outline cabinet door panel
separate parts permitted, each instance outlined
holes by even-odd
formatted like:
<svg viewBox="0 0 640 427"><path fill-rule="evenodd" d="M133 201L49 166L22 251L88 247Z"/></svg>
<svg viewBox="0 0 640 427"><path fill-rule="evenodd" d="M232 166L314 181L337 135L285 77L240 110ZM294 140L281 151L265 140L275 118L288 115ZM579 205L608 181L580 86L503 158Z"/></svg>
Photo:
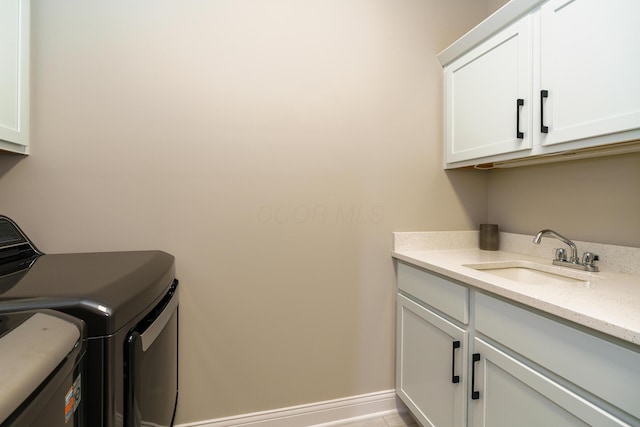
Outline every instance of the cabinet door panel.
<svg viewBox="0 0 640 427"><path fill-rule="evenodd" d="M548 97L544 103L544 121L550 132L541 136L542 145L549 145L632 130L640 128L640 51L640 27L637 20L640 15L640 2L636 0L603 1L599 0L551 0L541 7L541 66L540 89L548 91Z"/></svg>
<svg viewBox="0 0 640 427"><path fill-rule="evenodd" d="M29 44L30 4L28 0L9 0L0 2L0 149L23 153L27 152L29 129Z"/></svg>
<svg viewBox="0 0 640 427"><path fill-rule="evenodd" d="M637 386L640 382L640 352L608 341L561 323L537 313L519 308L512 304L477 292L475 296L475 329L485 335L573 383L597 395L604 400L636 417L640 417L640 391Z"/></svg>
<svg viewBox="0 0 640 427"><path fill-rule="evenodd" d="M469 289L465 287L426 271L414 267L398 261L397 268L397 276L398 288L406 293L451 317L465 324L469 323L468 313Z"/></svg>
<svg viewBox="0 0 640 427"><path fill-rule="evenodd" d="M445 70L446 97L445 102L445 137L447 148L446 163L456 162L531 148L530 116L531 106L530 92L532 67L531 62L531 17L527 16L496 35L449 65ZM523 99L523 106L517 107L517 99ZM516 134L519 129L523 134L523 138L519 139ZM518 114L520 118L520 127L517 126Z"/></svg>
<svg viewBox="0 0 640 427"><path fill-rule="evenodd" d="M611 415L513 358L480 339L475 338L473 350L481 354L481 359L476 364L476 387L480 392L480 398L470 405L473 426L501 427L580 426L626 426L627 424Z"/></svg>
<svg viewBox="0 0 640 427"><path fill-rule="evenodd" d="M423 425L436 427L455 426L462 427L466 425L465 393L466 375L467 332L398 293L397 320L397 338L396 387L397 393ZM461 378L458 383L452 383L453 372ZM460 341L460 348L453 350L453 341Z"/></svg>

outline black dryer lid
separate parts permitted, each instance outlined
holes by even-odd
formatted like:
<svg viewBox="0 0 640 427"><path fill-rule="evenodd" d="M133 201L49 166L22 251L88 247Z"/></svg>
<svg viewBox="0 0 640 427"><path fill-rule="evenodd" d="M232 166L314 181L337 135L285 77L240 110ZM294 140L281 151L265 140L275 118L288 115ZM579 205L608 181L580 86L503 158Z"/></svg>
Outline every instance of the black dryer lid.
<svg viewBox="0 0 640 427"><path fill-rule="evenodd" d="M30 309L50 308L65 312L86 321L88 337L111 335L134 320L140 319L163 295L174 279L175 274L174 257L166 252L158 251L132 251L126 252L78 253L40 255L27 270L15 278L15 282L0 291L0 312Z"/></svg>

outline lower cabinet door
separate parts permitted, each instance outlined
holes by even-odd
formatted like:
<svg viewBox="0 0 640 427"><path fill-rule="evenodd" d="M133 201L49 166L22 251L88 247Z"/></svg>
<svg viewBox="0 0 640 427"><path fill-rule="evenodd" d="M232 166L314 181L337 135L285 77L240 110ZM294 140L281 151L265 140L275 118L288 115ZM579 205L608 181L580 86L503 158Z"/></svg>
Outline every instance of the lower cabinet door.
<svg viewBox="0 0 640 427"><path fill-rule="evenodd" d="M472 356L472 377L471 392L476 391L476 396L471 397L469 409L471 413L471 426L476 427L484 426L488 427L595 426L624 426L628 425L597 406L556 383L550 379L479 338L474 338L474 355L479 354L479 359Z"/></svg>
<svg viewBox="0 0 640 427"><path fill-rule="evenodd" d="M397 314L397 334L396 389L399 396L423 426L444 427L466 427L466 374L468 346L467 332L428 309L398 293Z"/></svg>

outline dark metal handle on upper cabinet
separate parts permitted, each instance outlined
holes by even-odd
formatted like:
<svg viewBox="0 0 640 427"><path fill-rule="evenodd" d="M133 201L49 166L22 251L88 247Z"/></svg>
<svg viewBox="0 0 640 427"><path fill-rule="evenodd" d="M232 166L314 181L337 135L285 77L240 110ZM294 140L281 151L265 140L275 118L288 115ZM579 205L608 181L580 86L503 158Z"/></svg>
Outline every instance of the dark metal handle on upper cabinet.
<svg viewBox="0 0 640 427"><path fill-rule="evenodd" d="M461 378L457 375L455 375L455 359L456 349L460 348L460 341L453 341L452 346L452 383L459 383Z"/></svg>
<svg viewBox="0 0 640 427"><path fill-rule="evenodd" d="M517 113L516 118L517 118L516 123L516 138L519 139L523 139L524 137L524 133L520 131L520 114L521 108L524 104L524 99L517 99L516 110Z"/></svg>
<svg viewBox="0 0 640 427"><path fill-rule="evenodd" d="M475 400L479 399L480 395L479 391L475 390L475 370L476 362L480 361L480 354L475 352L472 356L472 372L471 387L472 391L471 395L471 399Z"/></svg>
<svg viewBox="0 0 640 427"><path fill-rule="evenodd" d="M548 96L548 90L541 90L540 95L540 111L541 115L540 119L541 127L541 133L548 133L549 131L549 127L544 125L544 100L549 97Z"/></svg>

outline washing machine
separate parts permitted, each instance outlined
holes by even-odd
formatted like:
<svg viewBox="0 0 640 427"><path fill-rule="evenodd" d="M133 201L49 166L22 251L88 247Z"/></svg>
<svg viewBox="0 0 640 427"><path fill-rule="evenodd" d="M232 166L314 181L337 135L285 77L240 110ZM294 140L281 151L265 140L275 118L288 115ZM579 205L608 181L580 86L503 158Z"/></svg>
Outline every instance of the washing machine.
<svg viewBox="0 0 640 427"><path fill-rule="evenodd" d="M0 314L0 427L86 427L83 393L84 369L84 359L86 342L83 322L75 318L55 311L43 310Z"/></svg>

